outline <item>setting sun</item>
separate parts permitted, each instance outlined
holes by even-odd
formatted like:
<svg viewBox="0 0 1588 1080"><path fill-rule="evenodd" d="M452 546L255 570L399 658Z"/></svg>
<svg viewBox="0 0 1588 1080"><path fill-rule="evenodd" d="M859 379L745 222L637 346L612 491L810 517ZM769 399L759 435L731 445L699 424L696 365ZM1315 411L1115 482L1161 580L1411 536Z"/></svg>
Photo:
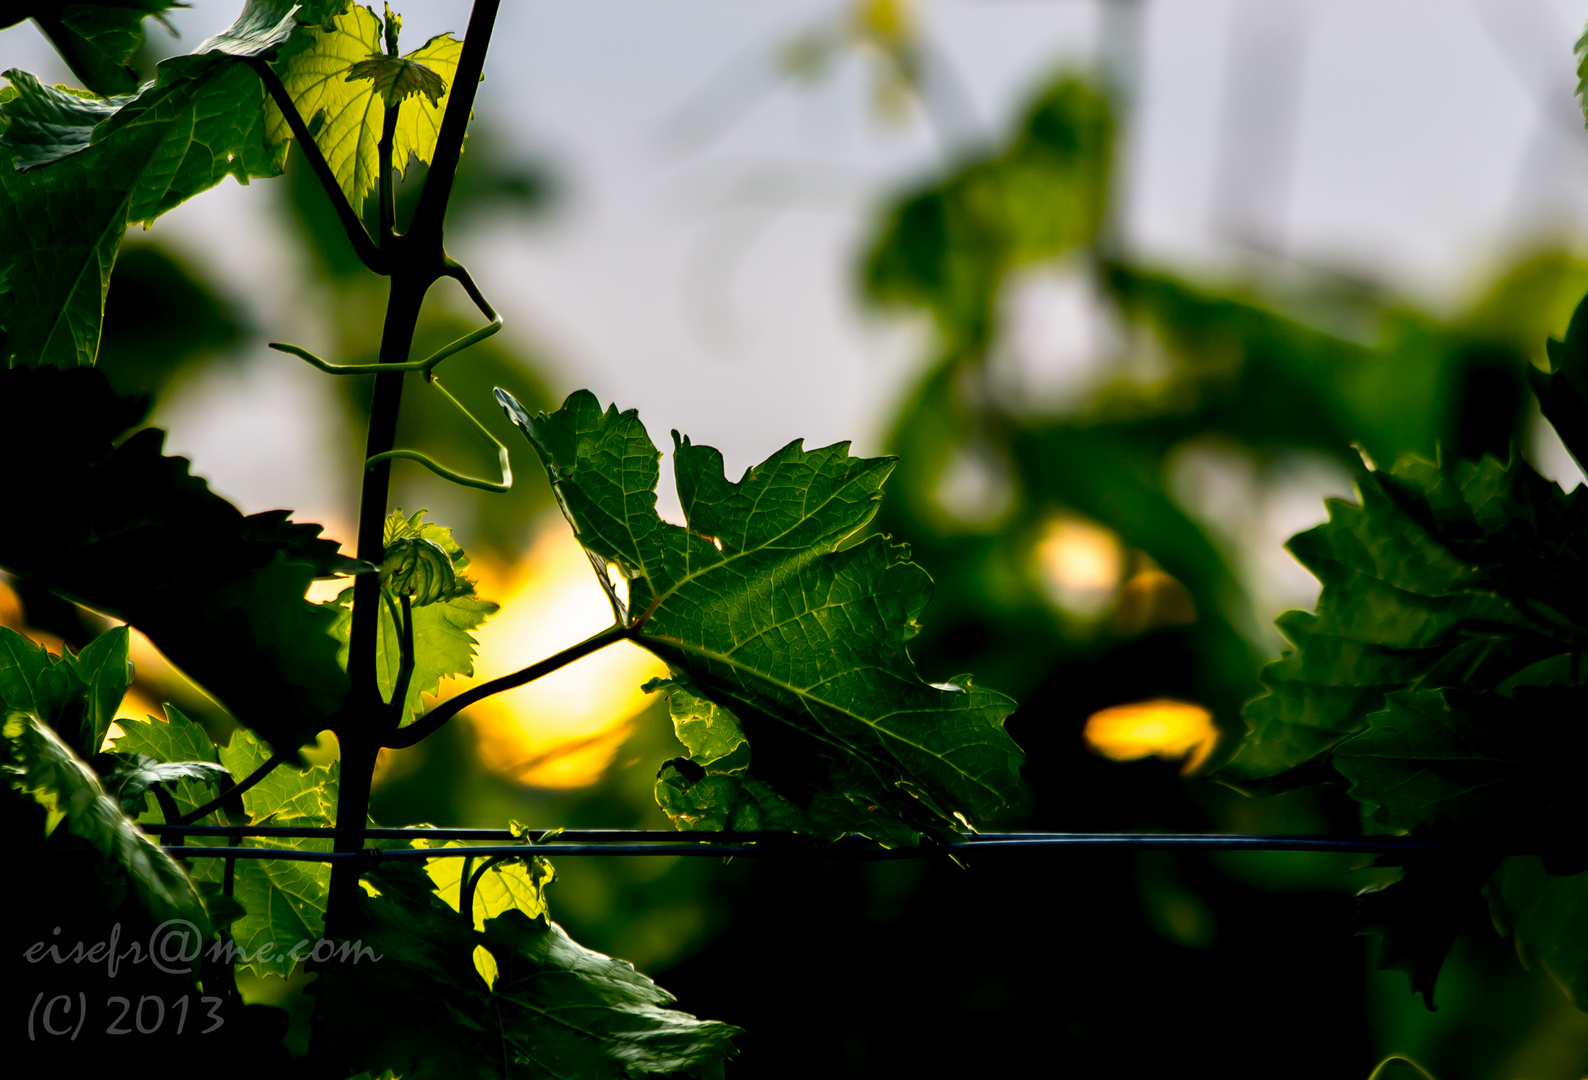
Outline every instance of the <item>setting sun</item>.
<svg viewBox="0 0 1588 1080"><path fill-rule="evenodd" d="M620 642L527 686L493 696L466 711L475 731L482 764L521 782L544 787L571 788L598 781L631 729L634 717L652 700L639 689L650 678L667 674L663 664L633 644ZM477 574L479 594L502 604L502 611L475 633L479 641L475 680L448 680L443 686L451 695L474 683L513 672L611 625L612 612L584 553L560 517L544 519L527 554L515 567L504 567L479 560L471 565L470 574Z"/></svg>

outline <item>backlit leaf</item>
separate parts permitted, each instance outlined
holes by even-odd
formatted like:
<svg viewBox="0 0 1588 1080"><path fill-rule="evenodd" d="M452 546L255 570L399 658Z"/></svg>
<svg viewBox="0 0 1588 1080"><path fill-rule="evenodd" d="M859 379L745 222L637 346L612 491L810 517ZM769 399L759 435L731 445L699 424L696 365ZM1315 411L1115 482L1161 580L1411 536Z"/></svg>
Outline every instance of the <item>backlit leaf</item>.
<svg viewBox="0 0 1588 1080"><path fill-rule="evenodd" d="M918 832L942 833L988 817L1014 799L1022 756L1001 725L1014 706L1009 698L973 685L933 686L917 675L906 651L931 592L930 578L882 535L852 542L873 516L892 460L850 458L846 443L811 451L792 442L734 484L724 478L720 453L675 436L675 472L688 527L665 523L655 510L660 457L634 412L602 411L593 395L579 391L555 414L531 417L508 394L497 396L538 452L576 537L582 542L620 622L645 618L634 640L665 660L691 693L733 712L755 751L758 776L816 818L818 800L834 799L857 831L891 843L908 842Z"/></svg>
<svg viewBox="0 0 1588 1080"><path fill-rule="evenodd" d="M231 174L244 183L251 177L279 175L287 148L282 138L266 135L265 93L258 76L234 57L269 55L288 43L303 21L326 1L294 8L290 0L250 0L232 28L200 44L193 53L162 61L155 80L132 97L103 101L45 87L24 72L7 71L15 91L0 107L0 246L8 289L0 294L0 326L7 332L4 355L10 365L74 366L92 364L98 347L105 292L123 231L131 223L145 224Z"/></svg>
<svg viewBox="0 0 1588 1080"><path fill-rule="evenodd" d="M235 867L234 895L247 912L230 926L234 942L252 960L241 964L261 975L288 975L297 964L290 950L302 940L311 944L323 934L330 878L330 864L267 859L239 859ZM251 822L256 825L326 828L334 824L340 761L299 770L289 764L279 767L241 797ZM242 780L267 760L269 751L245 730L238 729L220 755L235 780ZM245 837L243 846L330 851L330 839ZM210 875L217 875L217 860L208 860Z"/></svg>
<svg viewBox="0 0 1588 1080"><path fill-rule="evenodd" d="M329 21L329 28L314 29L312 45L288 59L279 74L351 205L357 208L379 181L378 150L389 94L403 96L393 146L393 164L400 173L406 170L410 153L425 165L430 162L463 45L448 34L439 35L398 61L382 54L382 22L370 8L355 4ZM268 112L273 138L285 138L286 122L272 105Z"/></svg>
<svg viewBox="0 0 1588 1080"><path fill-rule="evenodd" d="M447 528L423 520L424 509L407 518L397 509L388 517L384 530L387 547L406 539L422 539L436 545L450 557L455 577L447 599L412 607L415 665L402 722L406 724L423 712L422 694L437 695L443 678L472 675L477 641L471 633L499 610L499 605L475 596L473 582L461 574L470 562ZM382 603L376 671L382 695L389 700L399 676L401 665L401 636L391 608ZM345 667L348 654L353 590L347 588L326 606L337 613L336 635L340 643L339 662Z"/></svg>

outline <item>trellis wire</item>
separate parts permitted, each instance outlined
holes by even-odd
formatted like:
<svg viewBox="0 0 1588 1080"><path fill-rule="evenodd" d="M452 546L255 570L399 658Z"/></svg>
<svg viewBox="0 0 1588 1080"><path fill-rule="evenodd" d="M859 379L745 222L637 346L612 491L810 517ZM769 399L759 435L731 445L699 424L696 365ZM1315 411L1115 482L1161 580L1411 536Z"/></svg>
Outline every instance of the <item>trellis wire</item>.
<svg viewBox="0 0 1588 1080"><path fill-rule="evenodd" d="M373 840L414 839L477 841L469 844L440 848L366 849L354 852L317 852L291 848L172 845L161 849L174 856L270 859L315 862L517 857L536 854L561 856L796 857L870 861L1000 852L1090 848L1300 851L1365 854L1450 851L1457 845L1409 841L1385 837L1344 838L1202 833L1099 833L1009 832L979 834L953 843L890 848L844 843L822 843L794 833L682 833L668 831L608 829L522 830L519 837L509 830L458 828L382 828L357 830L275 826L192 826L149 824L146 831L179 836L226 836L236 846L242 837L330 839L344 835Z"/></svg>

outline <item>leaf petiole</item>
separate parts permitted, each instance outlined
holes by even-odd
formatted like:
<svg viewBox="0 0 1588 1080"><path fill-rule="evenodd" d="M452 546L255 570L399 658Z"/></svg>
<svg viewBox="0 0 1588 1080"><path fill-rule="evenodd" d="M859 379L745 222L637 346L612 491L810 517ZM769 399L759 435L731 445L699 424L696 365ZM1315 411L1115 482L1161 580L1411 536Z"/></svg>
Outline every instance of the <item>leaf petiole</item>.
<svg viewBox="0 0 1588 1080"><path fill-rule="evenodd" d="M573 662L619 641L631 639L637 629L632 625L615 625L603 631L520 671L480 684L438 705L414 723L400 729L386 738L383 744L386 748L401 749L413 746L441 727L445 722L468 706L487 697L537 680Z"/></svg>
<svg viewBox="0 0 1588 1080"><path fill-rule="evenodd" d="M197 807L176 819L173 824L189 824L221 808L223 804L251 789L292 756L291 752L277 751L251 774L222 792L214 799Z"/></svg>

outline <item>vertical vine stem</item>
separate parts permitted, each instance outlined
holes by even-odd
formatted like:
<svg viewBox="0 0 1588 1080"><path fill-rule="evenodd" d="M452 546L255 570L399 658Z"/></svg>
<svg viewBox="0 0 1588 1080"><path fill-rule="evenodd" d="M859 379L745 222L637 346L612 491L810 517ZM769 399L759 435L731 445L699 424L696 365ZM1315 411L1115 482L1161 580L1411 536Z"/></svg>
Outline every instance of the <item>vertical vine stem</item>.
<svg viewBox="0 0 1588 1080"><path fill-rule="evenodd" d="M475 0L431 164L413 221L406 234L397 234L387 226L385 206L390 196L390 148L383 137L381 250L389 273L389 292L378 359L381 364L401 364L408 359L422 303L431 284L450 271L441 228L501 0ZM338 829L362 829L367 823L372 776L380 744L388 731L389 706L381 694L378 676L378 648L381 604L378 573L366 572L355 580L348 671L351 686L348 703L334 726L341 745L341 776L336 815ZM383 458L363 471L357 538L357 557L378 566L384 557L383 529L389 500L391 461ZM388 454L393 448L402 393L402 372L376 375L364 460ZM333 864L326 919L328 936L336 936L359 899L358 875L361 860L343 859ZM363 842L355 835L339 834L333 849L338 852L357 852ZM394 120L390 115L382 135L393 130Z"/></svg>

